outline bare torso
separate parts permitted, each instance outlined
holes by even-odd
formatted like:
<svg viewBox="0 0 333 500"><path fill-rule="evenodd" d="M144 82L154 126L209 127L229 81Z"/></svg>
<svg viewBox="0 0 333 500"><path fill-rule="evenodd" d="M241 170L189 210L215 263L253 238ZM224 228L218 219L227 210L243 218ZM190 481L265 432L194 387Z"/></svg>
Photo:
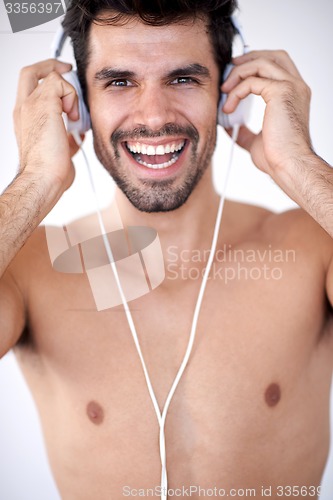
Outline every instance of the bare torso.
<svg viewBox="0 0 333 500"><path fill-rule="evenodd" d="M305 498L314 498L313 489L320 484L329 446L329 393L333 361L333 337L325 288L325 279L330 245L329 238L309 217L298 210L278 216L250 206L228 202L222 225L219 260L214 263L215 277L208 282L191 358L171 403L166 422L166 439L169 488L188 488L195 485L205 489L256 489L256 498L261 497L261 488L271 488L271 499L287 495L287 486L307 487ZM19 344L15 351L35 398L41 419L51 466L63 500L122 499L132 490L155 488L160 484L160 468L157 419L149 396L140 362L121 306L97 313L86 276L55 273L50 265L43 228L27 244L15 266L15 272L24 293L28 295L28 340ZM167 267L167 279L160 287L130 304L146 363L159 404L162 408L187 346L193 313L200 282L195 279L173 279L175 267ZM205 264L189 257L184 274L191 269L202 270ZM200 498L193 492L191 498Z"/></svg>

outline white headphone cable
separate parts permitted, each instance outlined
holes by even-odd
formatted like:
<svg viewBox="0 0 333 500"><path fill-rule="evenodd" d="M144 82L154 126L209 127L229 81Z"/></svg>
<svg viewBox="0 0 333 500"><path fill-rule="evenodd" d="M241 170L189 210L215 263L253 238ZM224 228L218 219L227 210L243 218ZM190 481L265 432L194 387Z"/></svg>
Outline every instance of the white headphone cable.
<svg viewBox="0 0 333 500"><path fill-rule="evenodd" d="M160 429L159 443L161 464L162 468L161 475L161 500L167 500L168 484L166 462L165 423L168 409L173 396L188 362L193 346L201 306L206 286L211 268L215 255L223 211L227 186L230 174L233 158L234 148L239 132L239 125L234 125L232 132L232 141L228 164L220 199L209 257L200 288L194 312L189 340L184 357L170 390L161 414L142 353L134 323L121 283L102 217L98 199L97 192L89 163L82 145L82 141L80 135L74 130L72 134L83 155L84 160L87 167L89 178L96 202L97 214L105 248L116 282L131 333L142 365L148 389L156 414Z"/></svg>
<svg viewBox="0 0 333 500"><path fill-rule="evenodd" d="M162 414L162 421L160 427L160 450L163 450L164 454L164 459L162 462L162 477L163 491L167 491L167 474L166 467L165 444L165 438L164 429L167 412L172 398L188 362L192 349L195 337L198 320L202 302L206 286L215 254L222 217L225 200L227 186L230 174L233 158L234 148L239 132L239 125L234 125L232 132L232 141L228 164L220 199L216 219L212 242L211 249L200 288L193 316L191 331L187 349L180 367L167 397ZM164 500L168 497L167 496L161 496L161 500Z"/></svg>
<svg viewBox="0 0 333 500"><path fill-rule="evenodd" d="M73 136L82 153L87 168L89 179L95 199L96 205L96 209L99 223L105 248L115 279L116 283L122 302L127 320L141 361L148 388L155 410L160 425L161 415L148 373L144 360L137 335L131 312L130 311L121 283L111 247L108 240L106 231L99 204L96 188L88 159L82 146L82 139L77 131L70 132Z"/></svg>

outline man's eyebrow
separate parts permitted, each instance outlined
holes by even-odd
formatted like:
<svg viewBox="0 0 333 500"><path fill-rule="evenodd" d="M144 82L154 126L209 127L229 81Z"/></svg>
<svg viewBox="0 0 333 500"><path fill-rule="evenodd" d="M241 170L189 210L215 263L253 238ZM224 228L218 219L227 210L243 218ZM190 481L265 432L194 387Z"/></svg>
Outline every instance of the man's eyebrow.
<svg viewBox="0 0 333 500"><path fill-rule="evenodd" d="M103 68L103 69L99 71L95 74L94 79L96 81L102 81L114 79L124 79L133 78L135 75L135 73L131 71L118 69L116 68Z"/></svg>
<svg viewBox="0 0 333 500"><path fill-rule="evenodd" d="M173 78L185 76L200 76L206 78L210 78L210 73L207 67L200 65L202 64L194 63L186 66L177 68L173 70L167 74L167 78ZM96 82L100 81L104 81L114 79L125 79L134 78L136 74L132 71L113 68L104 68L95 74L94 79Z"/></svg>
<svg viewBox="0 0 333 500"><path fill-rule="evenodd" d="M172 78L186 76L200 76L206 78L210 78L211 76L209 71L208 68L197 63L193 63L183 67L181 67L171 71L167 76L168 78Z"/></svg>

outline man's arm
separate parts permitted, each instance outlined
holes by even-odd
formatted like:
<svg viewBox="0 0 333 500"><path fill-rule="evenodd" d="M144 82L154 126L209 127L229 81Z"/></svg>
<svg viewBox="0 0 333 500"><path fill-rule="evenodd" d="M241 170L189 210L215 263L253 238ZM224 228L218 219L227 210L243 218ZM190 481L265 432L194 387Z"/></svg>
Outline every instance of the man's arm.
<svg viewBox="0 0 333 500"><path fill-rule="evenodd" d="M252 93L265 99L266 107L261 134L255 134L245 127L241 127L238 141L239 145L249 151L255 165L270 176L297 204L305 210L333 237L333 170L328 164L313 152L309 131L309 116L311 92L287 53L283 51L253 51L234 59L235 67L222 87L223 92L229 93L224 109L226 113L234 111L240 100Z"/></svg>
<svg viewBox="0 0 333 500"><path fill-rule="evenodd" d="M305 156L293 159L292 164L279 172L277 181L280 186L296 203L310 214L333 239L333 168L321 158L312 152Z"/></svg>
<svg viewBox="0 0 333 500"><path fill-rule="evenodd" d="M54 184L49 180L31 172L26 173L22 171L0 197L0 277L4 274L6 268L37 226L50 210L57 200L59 191L58 186Z"/></svg>
<svg viewBox="0 0 333 500"><path fill-rule="evenodd" d="M4 355L17 341L24 326L24 298L19 286L10 270L5 271L32 233L73 181L74 175L71 160L71 150L61 113L66 111L73 120L78 119L77 100L74 88L59 75L70 69L70 65L54 60L48 60L23 69L20 76L17 98L14 114L15 131L19 149L20 165L18 175L0 197L0 356Z"/></svg>
<svg viewBox="0 0 333 500"><path fill-rule="evenodd" d="M266 104L262 130L259 134L254 134L245 126L241 127L238 140L239 145L250 152L253 162L258 168L271 176L273 180L333 238L333 169L325 161L315 154L312 148L309 130L309 118L311 91L302 78L293 62L285 51L253 51L234 59L235 67L222 87L222 91L229 94L224 107L225 112L233 112L240 100L252 93L262 97ZM326 294L333 308L333 245L328 248L325 266L326 274Z"/></svg>
<svg viewBox="0 0 333 500"><path fill-rule="evenodd" d="M21 291L12 274L7 268L26 241L47 212L48 206L53 204L47 203L47 199L57 198L53 195L54 187L48 186L46 182L31 175L23 173L17 177L0 198L0 320L0 358L16 344L25 326L25 310L23 297Z"/></svg>

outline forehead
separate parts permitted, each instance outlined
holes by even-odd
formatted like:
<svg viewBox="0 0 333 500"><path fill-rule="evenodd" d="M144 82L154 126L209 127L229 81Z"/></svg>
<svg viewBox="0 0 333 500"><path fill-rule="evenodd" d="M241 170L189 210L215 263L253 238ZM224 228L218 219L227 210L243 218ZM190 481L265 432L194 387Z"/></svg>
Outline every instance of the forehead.
<svg viewBox="0 0 333 500"><path fill-rule="evenodd" d="M147 64L152 63L155 68L172 60L179 62L204 62L205 64L214 63L213 47L207 29L207 22L203 19L193 19L164 26L150 26L135 17L130 19L125 25L104 25L92 23L89 38L89 50L90 54L88 66L93 66L95 70L97 66L112 62L123 65L135 61Z"/></svg>

